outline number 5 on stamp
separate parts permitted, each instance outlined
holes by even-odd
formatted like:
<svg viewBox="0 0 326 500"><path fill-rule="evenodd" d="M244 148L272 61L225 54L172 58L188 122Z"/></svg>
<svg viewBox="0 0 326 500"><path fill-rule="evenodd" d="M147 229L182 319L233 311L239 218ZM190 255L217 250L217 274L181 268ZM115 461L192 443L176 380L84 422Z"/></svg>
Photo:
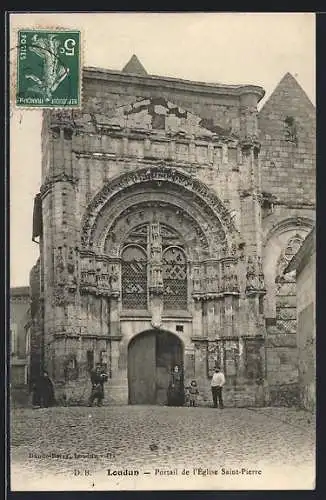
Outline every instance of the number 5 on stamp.
<svg viewBox="0 0 326 500"><path fill-rule="evenodd" d="M17 63L16 102L16 107L63 108L77 108L81 106L81 40L80 31L28 29L30 30L18 30Z"/></svg>

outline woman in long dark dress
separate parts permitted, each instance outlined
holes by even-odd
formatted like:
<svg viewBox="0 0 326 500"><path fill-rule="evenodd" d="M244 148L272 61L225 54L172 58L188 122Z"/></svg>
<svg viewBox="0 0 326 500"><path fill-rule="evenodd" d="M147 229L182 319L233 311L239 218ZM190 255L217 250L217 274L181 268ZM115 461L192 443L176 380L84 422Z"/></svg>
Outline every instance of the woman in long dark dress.
<svg viewBox="0 0 326 500"><path fill-rule="evenodd" d="M184 394L183 379L182 372L176 364L171 374L170 380L167 393L168 406L182 406L184 403Z"/></svg>
<svg viewBox="0 0 326 500"><path fill-rule="evenodd" d="M40 403L41 407L45 407L53 406L55 402L55 398L54 389L53 383L49 376L47 372L43 372L43 374L40 378L39 383L39 393Z"/></svg>

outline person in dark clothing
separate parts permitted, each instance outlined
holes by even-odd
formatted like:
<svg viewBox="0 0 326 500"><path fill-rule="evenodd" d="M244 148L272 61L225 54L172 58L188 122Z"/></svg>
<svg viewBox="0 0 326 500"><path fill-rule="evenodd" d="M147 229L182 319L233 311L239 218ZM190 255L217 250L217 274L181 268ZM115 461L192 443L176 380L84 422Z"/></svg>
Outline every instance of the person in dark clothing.
<svg viewBox="0 0 326 500"><path fill-rule="evenodd" d="M199 394L199 392L196 380L192 380L188 389L189 395L189 405L190 407L194 407L197 406L197 397Z"/></svg>
<svg viewBox="0 0 326 500"><path fill-rule="evenodd" d="M35 381L32 385L31 389L32 391L32 406L35 407L39 407L40 405L40 397L38 383Z"/></svg>
<svg viewBox="0 0 326 500"><path fill-rule="evenodd" d="M182 406L184 403L184 393L183 380L182 373L177 364L173 370L171 374L170 380L167 393L167 398L168 406Z"/></svg>
<svg viewBox="0 0 326 500"><path fill-rule="evenodd" d="M39 394L36 396L36 400L38 398L39 399L39 403L41 407L46 408L53 405L55 401L54 394L54 388L53 383L48 374L45 370L40 378L38 386L38 391L35 392Z"/></svg>
<svg viewBox="0 0 326 500"><path fill-rule="evenodd" d="M104 396L104 384L108 379L107 375L99 364L95 369L91 370L90 374L92 387L91 392L89 399L88 406L92 406L95 400L97 400L97 406L101 406L103 402Z"/></svg>

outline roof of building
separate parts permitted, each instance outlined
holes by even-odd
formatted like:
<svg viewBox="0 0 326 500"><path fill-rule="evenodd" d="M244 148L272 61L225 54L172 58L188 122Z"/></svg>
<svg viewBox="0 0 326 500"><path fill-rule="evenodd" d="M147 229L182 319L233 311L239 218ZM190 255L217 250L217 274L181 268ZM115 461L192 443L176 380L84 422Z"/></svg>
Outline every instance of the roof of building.
<svg viewBox="0 0 326 500"><path fill-rule="evenodd" d="M287 72L278 83L273 91L262 106L258 114L262 114L270 107L274 107L275 101L280 97L284 98L288 97L290 100L300 98L301 102L303 102L308 112L314 112L315 108L313 104L306 93L296 79L291 73Z"/></svg>
<svg viewBox="0 0 326 500"><path fill-rule="evenodd" d="M124 67L121 72L128 73L129 73L141 75L146 75L148 74L146 70L139 60L137 56L134 54Z"/></svg>
<svg viewBox="0 0 326 500"><path fill-rule="evenodd" d="M88 79L106 81L119 84L130 83L143 86L146 85L153 87L161 86L163 88L172 89L178 91L183 91L200 92L212 95L225 95L238 97L243 94L252 93L257 95L258 102L264 97L265 93L264 89L260 86L249 84L226 84L209 82L195 81L180 78L156 75L148 74L146 71L141 74L138 65L138 73L132 73L126 72L127 68L129 72L128 62L123 71L114 70L95 67L84 67L83 72L83 77Z"/></svg>
<svg viewBox="0 0 326 500"><path fill-rule="evenodd" d="M303 242L296 254L292 258L287 266L284 271L284 274L291 272L295 270L299 274L309 258L315 251L316 246L315 239L316 235L315 226L309 233Z"/></svg>
<svg viewBox="0 0 326 500"><path fill-rule="evenodd" d="M29 286L26 286L22 287L14 287L10 288L10 296L29 296L30 294L30 288Z"/></svg>

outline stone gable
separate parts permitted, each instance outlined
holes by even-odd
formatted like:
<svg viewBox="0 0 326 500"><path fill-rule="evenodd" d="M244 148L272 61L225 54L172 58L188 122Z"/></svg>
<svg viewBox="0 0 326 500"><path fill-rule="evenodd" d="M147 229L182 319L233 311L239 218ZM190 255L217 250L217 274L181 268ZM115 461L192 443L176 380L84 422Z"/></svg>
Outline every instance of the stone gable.
<svg viewBox="0 0 326 500"><path fill-rule="evenodd" d="M315 109L305 93L293 76L288 72L282 79L270 97L259 112L258 118L261 146L262 185L263 191L276 196L278 203L287 204L313 206L315 202L315 144L316 124Z"/></svg>

